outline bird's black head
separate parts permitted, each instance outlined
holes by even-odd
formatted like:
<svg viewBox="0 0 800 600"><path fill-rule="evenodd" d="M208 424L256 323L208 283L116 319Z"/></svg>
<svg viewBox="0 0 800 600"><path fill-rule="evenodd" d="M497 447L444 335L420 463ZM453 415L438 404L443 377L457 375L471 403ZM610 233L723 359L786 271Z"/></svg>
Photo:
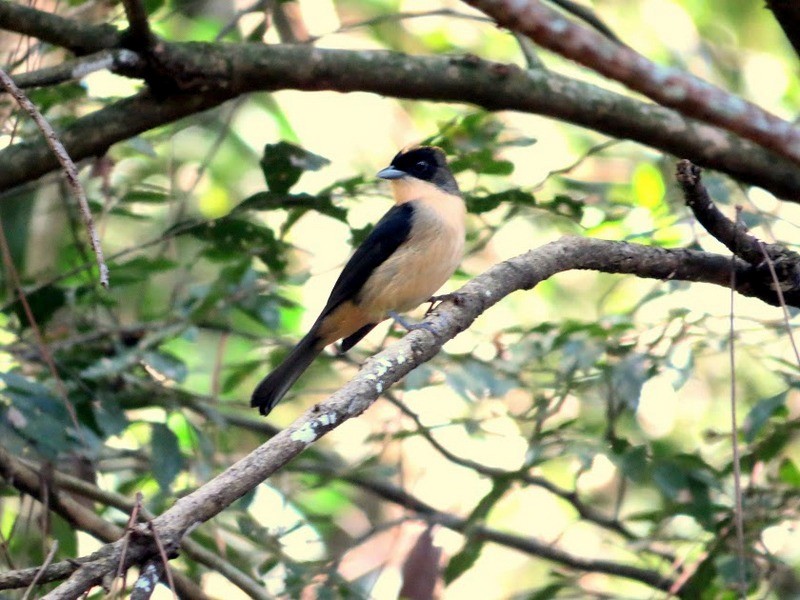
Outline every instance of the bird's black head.
<svg viewBox="0 0 800 600"><path fill-rule="evenodd" d="M390 166L380 171L377 176L386 179L397 179L408 177L429 182L449 193L459 194L458 186L447 164L445 154L440 148L429 146L418 146L398 153L391 162Z"/></svg>

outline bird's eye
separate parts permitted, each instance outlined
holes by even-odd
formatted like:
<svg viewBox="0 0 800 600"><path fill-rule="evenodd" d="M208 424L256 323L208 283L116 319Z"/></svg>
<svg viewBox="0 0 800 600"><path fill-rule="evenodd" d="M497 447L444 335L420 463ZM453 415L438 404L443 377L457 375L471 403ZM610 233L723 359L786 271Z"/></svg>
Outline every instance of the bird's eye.
<svg viewBox="0 0 800 600"><path fill-rule="evenodd" d="M415 174L425 174L428 170L429 164L425 161L420 161L415 164L414 168Z"/></svg>

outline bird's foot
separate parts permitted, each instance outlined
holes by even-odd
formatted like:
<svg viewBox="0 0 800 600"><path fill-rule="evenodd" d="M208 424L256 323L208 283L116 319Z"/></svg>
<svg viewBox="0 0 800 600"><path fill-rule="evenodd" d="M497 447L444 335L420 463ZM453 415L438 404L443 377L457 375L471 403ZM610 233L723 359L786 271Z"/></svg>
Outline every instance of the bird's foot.
<svg viewBox="0 0 800 600"><path fill-rule="evenodd" d="M445 301L451 301L458 306L461 303L462 295L457 292L453 292L435 296L433 296L426 301L430 304L425 314L426 318L437 306L437 305Z"/></svg>
<svg viewBox="0 0 800 600"><path fill-rule="evenodd" d="M426 322L412 323L405 318L394 311L389 311L388 315L397 323L409 332L421 329L425 330L432 334L436 335L436 332L434 328L431 324Z"/></svg>

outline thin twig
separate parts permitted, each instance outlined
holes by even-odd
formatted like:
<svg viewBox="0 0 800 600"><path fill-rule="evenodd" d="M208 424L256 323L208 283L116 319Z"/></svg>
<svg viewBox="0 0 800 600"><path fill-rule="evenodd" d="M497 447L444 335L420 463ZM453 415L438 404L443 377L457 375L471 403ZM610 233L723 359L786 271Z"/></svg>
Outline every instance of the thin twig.
<svg viewBox="0 0 800 600"><path fill-rule="evenodd" d="M593 28L610 40L619 44L624 44L608 25L607 25L590 9L571 0L549 0L554 4L560 7L567 12L581 19Z"/></svg>
<svg viewBox="0 0 800 600"><path fill-rule="evenodd" d="M398 21L440 16L445 16L451 18L468 20L480 22L491 22L491 18L445 8L427 11L417 12L402 12L388 13L360 21L343 24L335 31L310 38L309 42L314 42L327 35L345 33L357 29L381 24L389 22L398 22Z"/></svg>
<svg viewBox="0 0 800 600"><path fill-rule="evenodd" d="M794 352L797 364L800 368L800 353L794 337L792 328L790 324L790 317L784 297L781 283L778 278L774 263L763 243L759 241L759 247L763 253L764 259L769 269L775 291L778 297L779 302L782 309L784 323L792 347Z"/></svg>
<svg viewBox="0 0 800 600"><path fill-rule="evenodd" d="M735 262L737 252L733 252L731 257L730 310L729 314L730 330L730 349L729 354L730 366L730 399L731 421L731 439L733 455L733 465L735 504L734 517L736 529L737 552L739 567L740 598L745 598L747 589L745 569L745 555L741 477L740 451L738 443L737 404L736 390L735 335L735 316L734 307L736 292L736 271ZM741 207L737 205L735 226L740 223Z"/></svg>
<svg viewBox="0 0 800 600"><path fill-rule="evenodd" d="M88 234L91 247L95 254L99 270L99 281L103 287L109 288L108 268L104 260L101 245L96 231L85 191L79 179L77 167L72 160L52 127L21 89L17 86L13 80L4 70L0 69L0 82L6 90L11 94L22 109L28 113L35 122L64 171L71 190L78 202Z"/></svg>
<svg viewBox="0 0 800 600"><path fill-rule="evenodd" d="M10 250L2 221L0 219L0 252L6 273L15 291L33 333L42 358L45 362L55 382L58 393L64 404L79 439L86 445L86 441L83 436L83 431L80 425L74 408L70 400L66 386L61 378L52 355L32 310L30 304L21 284L20 278L12 259Z"/></svg>
<svg viewBox="0 0 800 600"><path fill-rule="evenodd" d="M116 573L115 580L122 580L122 592L125 592L127 585L126 577L127 571L124 567L124 563L130 539L134 526L138 521L138 515L141 510L143 497L141 492L137 491L133 507L130 513L129 519L125 530L124 539L120 559ZM116 591L115 589L112 598L116 597Z"/></svg>
<svg viewBox="0 0 800 600"><path fill-rule="evenodd" d="M154 538L166 575L168 583L173 595L174 600L178 600L172 575L169 565L169 560L159 535L153 524L153 520L147 520L148 528Z"/></svg>
<svg viewBox="0 0 800 600"><path fill-rule="evenodd" d="M601 527L614 532L629 540L635 536L617 519L605 516L592 506L582 502L576 491L570 491L557 486L548 479L529 474L526 467L515 472L491 467L479 462L458 456L453 453L436 439L431 432L421 421L418 415L410 409L391 392L387 392L383 395L404 414L413 420L417 430L436 451L449 461L453 463L494 479L509 477L513 477L528 485L542 488L572 505L572 506L581 517Z"/></svg>
<svg viewBox="0 0 800 600"><path fill-rule="evenodd" d="M536 50L536 46L529 37L513 31L513 35L519 46L526 63L527 69L546 69L546 68L542 60L540 59Z"/></svg>
<svg viewBox="0 0 800 600"><path fill-rule="evenodd" d="M21 600L27 600L32 590L34 589L42 575L51 563L57 550L59 545L57 540L54 540L50 549L43 563L39 568L37 573L30 585L26 590Z"/></svg>

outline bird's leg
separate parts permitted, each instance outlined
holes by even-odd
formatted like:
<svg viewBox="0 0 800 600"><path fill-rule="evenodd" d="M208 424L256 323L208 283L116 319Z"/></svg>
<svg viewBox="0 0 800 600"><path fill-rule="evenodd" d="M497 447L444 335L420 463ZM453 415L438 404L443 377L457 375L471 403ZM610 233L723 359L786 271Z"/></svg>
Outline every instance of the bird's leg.
<svg viewBox="0 0 800 600"><path fill-rule="evenodd" d="M388 316L392 318L397 323L409 332L414 330L423 329L436 336L436 332L432 325L426 322L413 323L394 311L389 311Z"/></svg>

